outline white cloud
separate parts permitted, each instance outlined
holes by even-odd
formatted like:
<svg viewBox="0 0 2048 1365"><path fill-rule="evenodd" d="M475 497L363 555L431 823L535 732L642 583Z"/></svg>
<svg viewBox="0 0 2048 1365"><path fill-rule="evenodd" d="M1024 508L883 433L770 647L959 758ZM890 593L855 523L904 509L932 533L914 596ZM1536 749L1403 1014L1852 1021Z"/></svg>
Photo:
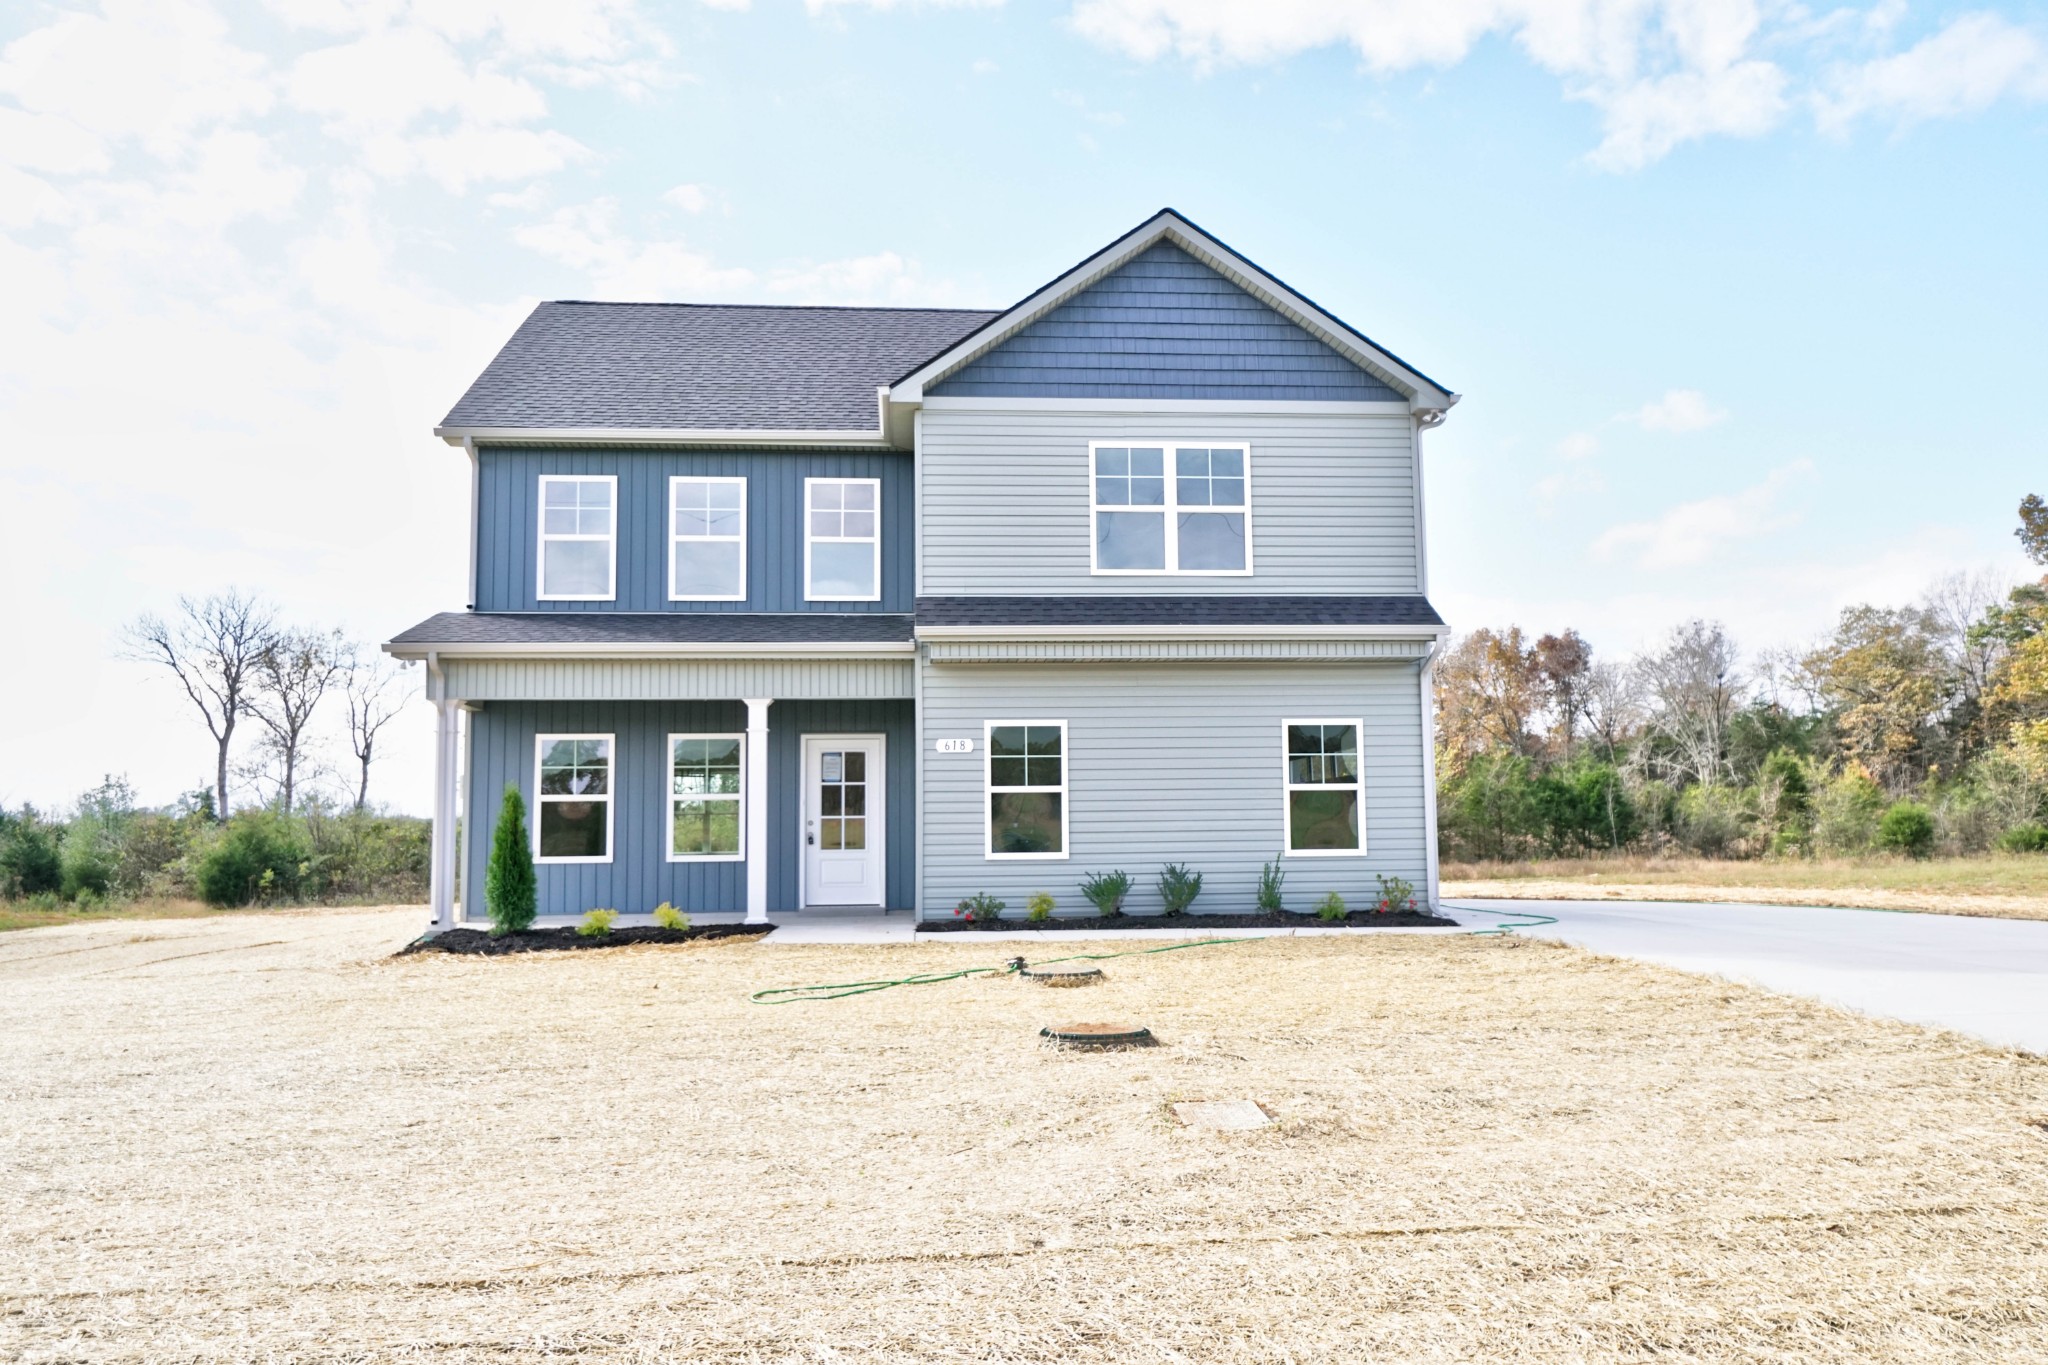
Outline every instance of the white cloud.
<svg viewBox="0 0 2048 1365"><path fill-rule="evenodd" d="M1728 414L1711 406L1703 392L1693 389L1674 389L1668 391L1660 398L1632 412L1621 415L1617 420L1629 422L1645 431L1681 434L1704 430L1725 420Z"/></svg>
<svg viewBox="0 0 2048 1365"><path fill-rule="evenodd" d="M946 306L957 302L957 291L950 283L928 280L915 262L889 251L875 254L783 269L773 272L766 283L767 290L794 303L914 306Z"/></svg>
<svg viewBox="0 0 2048 1365"><path fill-rule="evenodd" d="M805 0L806 10L814 16L839 9L864 8L880 11L903 9L997 8L1003 5L1006 0Z"/></svg>
<svg viewBox="0 0 2048 1365"><path fill-rule="evenodd" d="M688 295L726 295L749 286L755 279L750 270L719 267L710 257L675 240L638 241L618 228L619 202L609 197L560 209L543 222L520 228L513 235L518 243L586 274L595 297L609 299L656 300Z"/></svg>
<svg viewBox="0 0 2048 1365"><path fill-rule="evenodd" d="M1989 12L1967 14L1904 52L1838 71L1814 102L1821 127L1840 134L1862 117L1887 115L1902 123L1979 112L2006 95L2035 100L2048 99L2048 50L2040 37Z"/></svg>
<svg viewBox="0 0 2048 1365"><path fill-rule="evenodd" d="M0 163L27 169L69 174L104 171L109 165L105 141L100 136L59 115L30 113L23 110L0 107Z"/></svg>
<svg viewBox="0 0 2048 1365"><path fill-rule="evenodd" d="M694 184L681 184L664 193L661 197L664 202L671 204L692 215L702 214L712 203L712 194L705 186Z"/></svg>
<svg viewBox="0 0 2048 1365"><path fill-rule="evenodd" d="M1592 433L1579 432L1568 435L1558 442L1555 448L1557 454L1560 458L1570 461L1581 461L1590 458L1599 451L1599 440Z"/></svg>
<svg viewBox="0 0 2048 1365"><path fill-rule="evenodd" d="M1771 472L1763 481L1739 492L1679 504L1657 518L1615 526L1597 538L1592 547L1597 558L1609 559L1628 554L1639 567L1649 569L1679 568L1704 563L1730 544L1781 530L1797 519L1779 505L1788 489L1814 477L1812 462L1802 459Z"/></svg>

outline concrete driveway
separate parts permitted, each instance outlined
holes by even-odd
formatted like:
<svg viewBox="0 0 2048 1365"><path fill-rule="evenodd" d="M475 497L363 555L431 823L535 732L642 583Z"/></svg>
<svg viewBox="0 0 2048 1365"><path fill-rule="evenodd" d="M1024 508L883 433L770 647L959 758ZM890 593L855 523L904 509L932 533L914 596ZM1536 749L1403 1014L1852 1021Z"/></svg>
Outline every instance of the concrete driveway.
<svg viewBox="0 0 2048 1365"><path fill-rule="evenodd" d="M1557 924L1520 928L1525 935L1553 938L1598 951L1726 977L1883 1016L1954 1029L1991 1042L2048 1054L2048 922L1841 909L1724 904L1462 900L1446 902L1446 910L1473 927L1512 922L1523 911L1557 918Z"/></svg>

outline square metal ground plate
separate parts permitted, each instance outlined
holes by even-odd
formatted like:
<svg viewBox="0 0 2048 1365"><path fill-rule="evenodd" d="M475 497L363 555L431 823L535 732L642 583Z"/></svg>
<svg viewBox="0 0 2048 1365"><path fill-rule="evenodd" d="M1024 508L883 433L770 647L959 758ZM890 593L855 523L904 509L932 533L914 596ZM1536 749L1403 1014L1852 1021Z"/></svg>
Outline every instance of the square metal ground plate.
<svg viewBox="0 0 2048 1365"><path fill-rule="evenodd" d="M1272 1121L1257 1102L1247 1099L1174 1103L1171 1108L1184 1126L1225 1131L1246 1131L1269 1126Z"/></svg>

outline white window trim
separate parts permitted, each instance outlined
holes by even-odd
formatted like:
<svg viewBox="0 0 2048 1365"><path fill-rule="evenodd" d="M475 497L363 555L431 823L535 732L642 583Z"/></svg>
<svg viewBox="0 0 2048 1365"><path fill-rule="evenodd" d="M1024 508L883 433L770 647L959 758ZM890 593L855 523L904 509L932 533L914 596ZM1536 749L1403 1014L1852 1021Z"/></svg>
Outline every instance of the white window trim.
<svg viewBox="0 0 2048 1365"><path fill-rule="evenodd" d="M865 478L820 476L805 478L803 482L804 574L805 600L817 602L875 602L881 599L882 488L880 478ZM872 594L860 596L840 596L813 594L811 569L813 537L811 530L811 489L814 484L827 482L842 484L867 484L874 488L875 533L870 542L872 574L875 589ZM861 538L827 537L825 543L861 544Z"/></svg>
<svg viewBox="0 0 2048 1365"><path fill-rule="evenodd" d="M619 785L618 770L618 747L615 733L542 733L535 736L530 840L534 861L538 865L607 864L614 861L616 853L615 830L615 803ZM543 857L540 851L541 810L544 802L576 800L602 800L606 813L606 854L598 857ZM588 797L545 796L541 788L542 758L549 743L565 740L601 740L607 742L607 791L602 798Z"/></svg>
<svg viewBox="0 0 2048 1365"><path fill-rule="evenodd" d="M612 601L616 599L618 543L621 519L617 475L542 474L538 481L536 512L537 541L536 546L536 599L540 601ZM608 588L604 594L551 594L546 591L545 567L546 561L545 547L550 540L569 541L591 541L601 537L578 534L550 534L546 528L546 492L550 483L579 483L584 482L607 482L611 488L611 533L605 538L609 543Z"/></svg>
<svg viewBox="0 0 2048 1365"><path fill-rule="evenodd" d="M1094 576L1169 577L1219 578L1252 576L1254 564L1253 529L1252 442L1236 439L1167 439L1134 437L1089 442L1088 479L1090 573ZM1181 509L1177 500L1176 454L1179 449L1237 448L1244 452L1245 501L1242 508L1245 531L1245 568L1238 570L1182 570L1178 565L1178 515ZM1098 517L1104 509L1096 500L1096 475L1098 451L1104 448L1126 449L1159 447L1165 451L1166 502L1164 506L1166 567L1159 569L1115 569L1100 567ZM1110 511L1145 510L1110 507Z"/></svg>
<svg viewBox="0 0 2048 1365"><path fill-rule="evenodd" d="M1068 723L1064 720L1042 719L1021 720L1006 719L984 721L984 812L982 824L985 861L1067 861L1071 855L1070 749L1068 739ZM1061 799L1061 848L1059 852L1037 853L998 853L993 848L993 798L998 790L993 783L993 761L992 732L996 727L1057 727L1060 734L1061 780L1057 787L1003 787L1004 792L1057 792Z"/></svg>
<svg viewBox="0 0 2048 1365"><path fill-rule="evenodd" d="M673 475L669 478L666 510L667 558L667 600L674 602L710 602L743 601L747 598L748 509L748 479L742 476ZM713 535L682 537L675 532L675 489L682 482L737 485L740 491L739 511L740 529L738 536ZM678 595L675 590L676 554L678 543L684 539L713 543L736 543L739 551L739 590L733 595Z"/></svg>
<svg viewBox="0 0 2048 1365"><path fill-rule="evenodd" d="M1282 857L1287 858L1357 858L1367 855L1367 836L1364 727L1361 718L1334 718L1292 718L1283 720L1280 725L1282 828ZM1344 784L1318 783L1294 784L1289 773L1289 727L1307 725L1353 727L1358 746L1358 769L1354 785L1358 799L1358 847L1354 849L1296 849L1292 847L1292 792L1301 791L1344 790Z"/></svg>
<svg viewBox="0 0 2048 1365"><path fill-rule="evenodd" d="M672 733L667 736L664 783L669 840L667 861L674 863L732 863L745 861L747 847L747 746L745 733ZM738 812L739 846L737 852L730 854L685 854L676 852L674 840L674 806L679 799L674 790L675 749L678 742L694 740L735 740L738 744L740 767L740 790L732 798ZM710 799L724 800L728 798L721 794Z"/></svg>

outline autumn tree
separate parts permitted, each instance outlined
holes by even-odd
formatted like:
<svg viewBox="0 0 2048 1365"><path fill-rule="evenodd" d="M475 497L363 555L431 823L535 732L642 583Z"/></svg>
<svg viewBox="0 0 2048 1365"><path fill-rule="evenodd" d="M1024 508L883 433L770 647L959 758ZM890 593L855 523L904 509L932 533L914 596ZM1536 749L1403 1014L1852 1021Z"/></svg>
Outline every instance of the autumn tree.
<svg viewBox="0 0 2048 1365"><path fill-rule="evenodd" d="M1805 655L1802 665L1823 708L1830 715L1842 754L1861 764L1890 791L1901 794L1926 772L1934 724L1950 702L1956 683L1936 641L1926 607L1881 608L1862 605L1844 609L1832 637Z"/></svg>
<svg viewBox="0 0 2048 1365"><path fill-rule="evenodd" d="M1553 719L1552 733L1560 754L1570 757L1589 702L1588 691L1593 660L1591 646L1573 629L1568 628L1559 634L1546 634L1538 639L1531 653L1531 665L1541 694Z"/></svg>
<svg viewBox="0 0 2048 1365"><path fill-rule="evenodd" d="M1435 672L1440 742L1456 771L1472 756L1496 748L1527 755L1535 746L1529 727L1542 702L1532 649L1525 645L1521 628L1512 625L1500 633L1484 627L1464 637L1440 659Z"/></svg>

